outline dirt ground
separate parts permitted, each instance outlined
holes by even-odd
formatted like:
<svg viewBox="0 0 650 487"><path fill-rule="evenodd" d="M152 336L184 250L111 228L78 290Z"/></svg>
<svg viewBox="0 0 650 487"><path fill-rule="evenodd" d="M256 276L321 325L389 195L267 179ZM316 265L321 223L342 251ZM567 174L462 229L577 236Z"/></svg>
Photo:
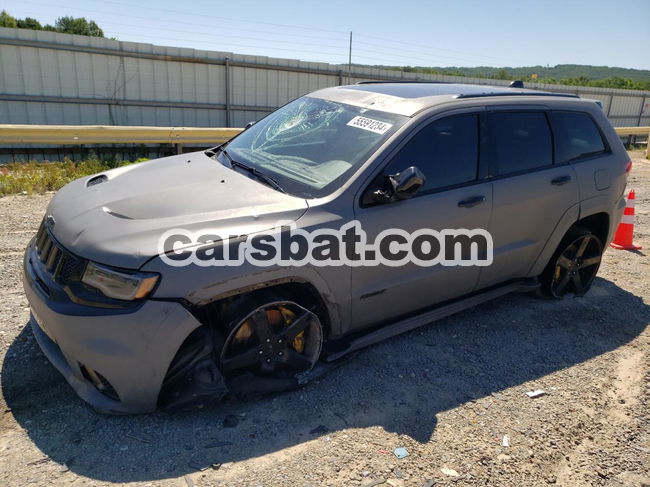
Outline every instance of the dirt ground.
<svg viewBox="0 0 650 487"><path fill-rule="evenodd" d="M51 195L0 198L0 351L2 394L0 398L0 485L65 485L80 486L124 484L150 486L394 486L469 485L524 486L555 484L565 486L650 486L650 330L650 260L650 163L635 151L630 187L637 190L636 241L647 249L636 252L608 250L595 285L586 297L551 302L524 295L509 295L370 348L316 382L295 391L244 402L232 401L189 413L118 417L100 416L80 400L39 351L26 325L29 313L20 282L21 253L38 225ZM392 451L404 446L410 455L399 460ZM224 427L226 415L237 415L235 427ZM524 393L540 388L547 394L533 399Z"/></svg>

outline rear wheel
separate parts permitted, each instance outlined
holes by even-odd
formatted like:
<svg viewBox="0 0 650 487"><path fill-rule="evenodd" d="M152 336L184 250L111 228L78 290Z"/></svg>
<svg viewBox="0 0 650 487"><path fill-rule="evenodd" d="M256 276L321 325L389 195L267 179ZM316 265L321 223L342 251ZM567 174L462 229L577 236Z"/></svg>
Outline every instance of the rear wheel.
<svg viewBox="0 0 650 487"><path fill-rule="evenodd" d="M557 299L563 298L566 294L571 293L577 296L583 296L589 289L597 273L602 259L603 247L601 240L588 230L575 228L570 230L567 236L563 239L551 260L540 277L541 287L541 293L545 296Z"/></svg>

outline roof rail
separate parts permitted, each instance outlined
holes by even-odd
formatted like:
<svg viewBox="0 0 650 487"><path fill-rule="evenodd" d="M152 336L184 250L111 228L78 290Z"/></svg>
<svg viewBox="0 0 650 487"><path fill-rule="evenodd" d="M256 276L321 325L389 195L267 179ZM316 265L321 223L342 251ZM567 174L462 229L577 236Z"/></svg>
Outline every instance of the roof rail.
<svg viewBox="0 0 650 487"><path fill-rule="evenodd" d="M354 84L356 85L373 84L394 83L407 84L411 83L416 84L450 84L449 82L441 81L416 80L369 80L367 81L359 81Z"/></svg>
<svg viewBox="0 0 650 487"><path fill-rule="evenodd" d="M493 92L491 93L463 94L459 94L454 97L457 98L467 98L488 97L511 96L537 96L558 97L577 98L581 98L577 95L565 93L539 92Z"/></svg>

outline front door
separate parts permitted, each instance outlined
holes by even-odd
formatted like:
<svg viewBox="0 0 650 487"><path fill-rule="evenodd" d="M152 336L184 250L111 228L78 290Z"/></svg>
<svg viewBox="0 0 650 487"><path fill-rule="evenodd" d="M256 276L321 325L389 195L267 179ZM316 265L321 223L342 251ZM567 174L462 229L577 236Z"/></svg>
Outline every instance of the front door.
<svg viewBox="0 0 650 487"><path fill-rule="evenodd" d="M360 222L369 242L373 242L380 232L395 228L411 233L424 228L440 231L446 229L487 229L492 203L491 183L479 175L481 118L478 113L462 113L433 120L420 129L398 150L382 171L382 175L394 175L411 166L417 167L426 176L426 183L412 199L357 208L355 215ZM437 265L426 267L410 263L402 266L361 266L352 268L352 328L359 329L375 323L387 321L446 300L471 292L477 284L480 268L475 266L457 266L453 267Z"/></svg>

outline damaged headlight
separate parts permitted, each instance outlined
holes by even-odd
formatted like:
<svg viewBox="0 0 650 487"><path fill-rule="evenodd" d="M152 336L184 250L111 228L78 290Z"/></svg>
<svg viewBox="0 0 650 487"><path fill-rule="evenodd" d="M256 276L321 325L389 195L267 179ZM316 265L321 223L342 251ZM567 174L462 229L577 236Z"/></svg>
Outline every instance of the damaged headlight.
<svg viewBox="0 0 650 487"><path fill-rule="evenodd" d="M91 262L89 262L86 267L84 274L82 278L82 282L100 291L108 297L116 299L130 301L146 297L153 289L159 278L159 274L150 273L117 271Z"/></svg>

